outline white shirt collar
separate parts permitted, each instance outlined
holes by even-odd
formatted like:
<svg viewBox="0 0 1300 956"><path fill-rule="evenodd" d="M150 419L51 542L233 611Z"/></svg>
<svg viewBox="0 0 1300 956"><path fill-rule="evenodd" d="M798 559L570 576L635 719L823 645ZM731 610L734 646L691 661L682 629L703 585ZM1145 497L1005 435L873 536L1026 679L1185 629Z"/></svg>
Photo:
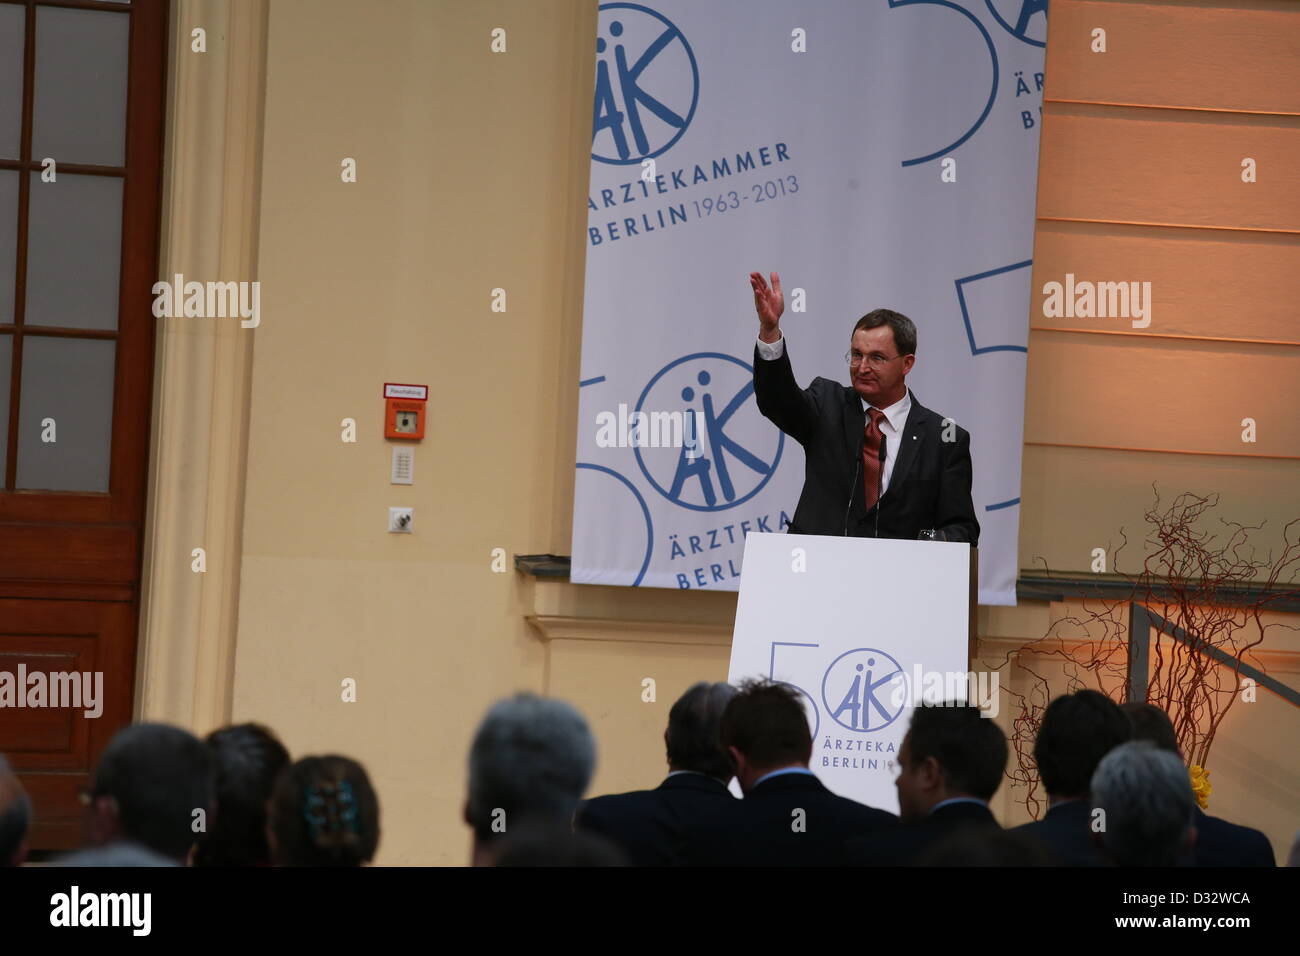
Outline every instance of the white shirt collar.
<svg viewBox="0 0 1300 956"><path fill-rule="evenodd" d="M880 409L895 432L900 432L905 424L912 405L910 389L905 389L905 394L901 399L890 406ZM864 414L874 405L861 398Z"/></svg>

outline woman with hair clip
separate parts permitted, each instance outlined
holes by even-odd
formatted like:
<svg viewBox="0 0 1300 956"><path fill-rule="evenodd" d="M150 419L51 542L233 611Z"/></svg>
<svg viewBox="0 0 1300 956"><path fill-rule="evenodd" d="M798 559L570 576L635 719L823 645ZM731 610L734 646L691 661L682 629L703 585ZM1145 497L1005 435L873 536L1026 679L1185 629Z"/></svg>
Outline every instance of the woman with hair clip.
<svg viewBox="0 0 1300 956"><path fill-rule="evenodd" d="M302 758L282 772L273 791L268 808L268 832L273 862L278 866L361 866L374 858L379 839L379 808L376 795L364 767L347 757L328 755Z"/></svg>

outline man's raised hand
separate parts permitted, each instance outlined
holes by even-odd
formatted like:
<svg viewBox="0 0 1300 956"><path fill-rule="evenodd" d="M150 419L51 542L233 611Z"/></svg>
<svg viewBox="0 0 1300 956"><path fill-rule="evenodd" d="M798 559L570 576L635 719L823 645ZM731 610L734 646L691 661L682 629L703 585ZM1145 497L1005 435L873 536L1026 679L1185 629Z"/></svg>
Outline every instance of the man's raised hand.
<svg viewBox="0 0 1300 956"><path fill-rule="evenodd" d="M781 338L779 320L784 310L784 298L779 277L776 272L771 272L771 284L770 288L760 272L752 272L750 276L751 285L754 291L755 307L760 323L759 339L767 343L774 343Z"/></svg>

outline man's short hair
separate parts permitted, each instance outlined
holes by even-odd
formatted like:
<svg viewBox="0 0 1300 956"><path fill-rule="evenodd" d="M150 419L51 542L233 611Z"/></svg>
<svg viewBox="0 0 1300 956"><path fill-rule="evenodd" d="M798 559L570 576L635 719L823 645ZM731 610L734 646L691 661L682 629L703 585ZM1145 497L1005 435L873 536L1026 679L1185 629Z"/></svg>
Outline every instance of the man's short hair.
<svg viewBox="0 0 1300 956"><path fill-rule="evenodd" d="M210 815L214 802L214 768L210 751L196 736L180 728L161 724L143 723L124 728L112 738L99 760L94 776L93 795L110 795L116 803L121 836L165 856L182 861L198 836L192 828L196 809Z"/></svg>
<svg viewBox="0 0 1300 956"><path fill-rule="evenodd" d="M899 355L915 355L917 348L917 329L912 320L901 313L888 309L880 308L870 312L858 320L854 327L853 332L875 328L887 325L891 328L896 347Z"/></svg>
<svg viewBox="0 0 1300 956"><path fill-rule="evenodd" d="M1173 866L1182 850L1183 840L1193 820L1195 801L1187 769L1175 754L1158 748L1148 740L1137 740L1119 745L1102 758L1091 781L1093 807L1102 810L1100 836L1107 855L1119 866Z"/></svg>
<svg viewBox="0 0 1300 956"><path fill-rule="evenodd" d="M1150 703L1131 702L1123 705L1121 709L1131 723L1132 731L1132 739L1149 741L1162 750L1180 754L1176 733L1171 720L1165 711Z"/></svg>
<svg viewBox="0 0 1300 956"><path fill-rule="evenodd" d="M570 822L595 770L595 742L585 718L573 707L564 701L539 697L530 693L521 693L492 705L475 733L469 755L469 777L466 817L481 843L501 835L492 826L503 810L505 826L512 827L523 820Z"/></svg>
<svg viewBox="0 0 1300 956"><path fill-rule="evenodd" d="M1049 704L1043 715L1033 751L1039 774L1047 793L1053 796L1073 798L1085 797L1096 766L1108 751L1132 738L1132 728L1128 717L1109 697L1095 690L1085 689L1072 694L1059 696Z"/></svg>
<svg viewBox="0 0 1300 956"><path fill-rule="evenodd" d="M1008 760L1008 749L1005 735L992 719L983 717L978 707L950 702L917 707L913 712L907 737L910 760L915 765L932 756L941 770L946 788L951 792L968 794L985 801L990 800L1000 785Z"/></svg>
<svg viewBox="0 0 1300 956"><path fill-rule="evenodd" d="M32 810L30 799L4 756L0 754L0 867L7 866L14 862L31 824Z"/></svg>
<svg viewBox="0 0 1300 956"><path fill-rule="evenodd" d="M756 768L778 767L796 763L806 764L811 757L812 747L811 733L802 703L797 691L789 684L762 679L751 679L741 683L739 689L727 704L721 719L719 732L722 748L736 747Z"/></svg>
<svg viewBox="0 0 1300 956"><path fill-rule="evenodd" d="M670 710L665 740L669 765L679 769L702 773L721 780L729 780L733 774L729 756L720 744L719 731L722 715L728 703L736 693L735 688L726 683L712 683L701 681L693 685L679 697Z"/></svg>

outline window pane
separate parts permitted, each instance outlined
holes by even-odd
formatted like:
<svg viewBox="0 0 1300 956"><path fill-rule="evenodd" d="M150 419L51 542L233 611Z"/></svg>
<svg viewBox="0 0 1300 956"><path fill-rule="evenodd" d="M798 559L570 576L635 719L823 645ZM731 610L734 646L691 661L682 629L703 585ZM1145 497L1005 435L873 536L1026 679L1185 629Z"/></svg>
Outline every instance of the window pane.
<svg viewBox="0 0 1300 956"><path fill-rule="evenodd" d="M12 350L12 335L0 334L0 488L4 483L3 477L6 468L10 389L11 385Z"/></svg>
<svg viewBox="0 0 1300 956"><path fill-rule="evenodd" d="M51 157L60 162L121 166L124 162L128 50L130 15L113 12L37 7L35 48L36 59L33 124L33 160Z"/></svg>
<svg viewBox="0 0 1300 956"><path fill-rule="evenodd" d="M13 324L14 286L16 263L16 248L19 172L0 169L0 324Z"/></svg>
<svg viewBox="0 0 1300 956"><path fill-rule="evenodd" d="M19 159L21 129L21 110L23 90L23 50L25 11L24 7L6 4L0 6L0 158Z"/></svg>
<svg viewBox="0 0 1300 956"><path fill-rule="evenodd" d="M17 470L17 488L106 492L108 488L114 382L115 348L114 341L27 336L23 343Z"/></svg>
<svg viewBox="0 0 1300 956"><path fill-rule="evenodd" d="M42 182L39 173L31 173L25 324L113 330L117 327L123 180L117 178L59 173L55 183Z"/></svg>

